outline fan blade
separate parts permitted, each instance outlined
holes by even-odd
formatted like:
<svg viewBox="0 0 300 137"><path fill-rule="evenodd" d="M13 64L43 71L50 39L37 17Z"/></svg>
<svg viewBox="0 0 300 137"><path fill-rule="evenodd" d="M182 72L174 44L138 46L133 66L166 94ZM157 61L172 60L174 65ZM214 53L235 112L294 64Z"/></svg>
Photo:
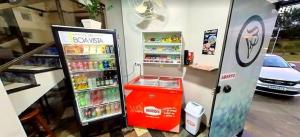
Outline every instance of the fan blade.
<svg viewBox="0 0 300 137"><path fill-rule="evenodd" d="M135 26L139 27L137 28L143 29L143 30L147 28L151 22L151 20L145 19L143 20Z"/></svg>
<svg viewBox="0 0 300 137"><path fill-rule="evenodd" d="M165 17L164 16L159 14L153 13L156 19L157 19L163 22L165 19Z"/></svg>
<svg viewBox="0 0 300 137"><path fill-rule="evenodd" d="M163 7L163 2L160 0L154 0L154 1L159 7Z"/></svg>

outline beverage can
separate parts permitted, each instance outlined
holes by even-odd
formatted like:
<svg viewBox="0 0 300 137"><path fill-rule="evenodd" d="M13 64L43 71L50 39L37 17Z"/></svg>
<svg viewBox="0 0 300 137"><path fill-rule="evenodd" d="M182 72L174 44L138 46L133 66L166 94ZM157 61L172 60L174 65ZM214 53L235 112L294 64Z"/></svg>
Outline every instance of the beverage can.
<svg viewBox="0 0 300 137"><path fill-rule="evenodd" d="M115 102L114 105L115 112L119 112L120 110L120 103L119 102Z"/></svg>
<svg viewBox="0 0 300 137"><path fill-rule="evenodd" d="M106 115L106 109L104 105L102 105L101 104L100 109L102 115Z"/></svg>
<svg viewBox="0 0 300 137"><path fill-rule="evenodd" d="M101 112L100 107L96 107L95 111L96 111L97 116L101 116L102 115Z"/></svg>
<svg viewBox="0 0 300 137"><path fill-rule="evenodd" d="M111 114L111 112L109 104L106 104L105 108L106 106L106 111L107 115Z"/></svg>

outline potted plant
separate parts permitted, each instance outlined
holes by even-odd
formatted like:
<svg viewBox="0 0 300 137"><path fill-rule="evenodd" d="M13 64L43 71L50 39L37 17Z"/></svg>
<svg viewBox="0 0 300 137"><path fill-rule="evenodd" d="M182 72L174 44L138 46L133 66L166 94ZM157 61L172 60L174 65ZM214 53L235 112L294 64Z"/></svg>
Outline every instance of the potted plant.
<svg viewBox="0 0 300 137"><path fill-rule="evenodd" d="M98 21L100 21L100 20L99 16L101 12L100 10L101 6L101 4L100 0L84 0L85 4L85 7L89 14L90 19L82 19L81 21L84 27L87 28L101 29L101 27L102 23Z"/></svg>

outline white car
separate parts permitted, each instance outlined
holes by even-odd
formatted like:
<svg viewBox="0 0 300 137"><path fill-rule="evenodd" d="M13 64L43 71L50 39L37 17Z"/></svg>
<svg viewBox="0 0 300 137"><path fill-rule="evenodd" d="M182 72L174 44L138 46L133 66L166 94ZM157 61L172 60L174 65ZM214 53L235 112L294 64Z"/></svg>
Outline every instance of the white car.
<svg viewBox="0 0 300 137"><path fill-rule="evenodd" d="M264 92L274 94L289 96L300 96L300 72L294 69L295 65L296 64L290 64L288 63L282 58L280 56L267 54L264 58L264 62L263 65L258 82L257 83L256 91L260 92Z"/></svg>

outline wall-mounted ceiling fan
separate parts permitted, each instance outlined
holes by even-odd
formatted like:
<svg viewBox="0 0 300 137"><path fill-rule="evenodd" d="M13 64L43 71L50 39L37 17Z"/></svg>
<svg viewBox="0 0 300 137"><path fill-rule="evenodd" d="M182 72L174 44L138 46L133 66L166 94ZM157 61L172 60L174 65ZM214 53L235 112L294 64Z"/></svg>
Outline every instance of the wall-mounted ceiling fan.
<svg viewBox="0 0 300 137"><path fill-rule="evenodd" d="M164 6L162 1L160 0L129 0L130 4L132 7L137 16L141 18L136 24L136 28L137 27L140 29L147 29L149 25L155 21L156 22L160 22L162 23L166 21L166 11L165 6Z"/></svg>

